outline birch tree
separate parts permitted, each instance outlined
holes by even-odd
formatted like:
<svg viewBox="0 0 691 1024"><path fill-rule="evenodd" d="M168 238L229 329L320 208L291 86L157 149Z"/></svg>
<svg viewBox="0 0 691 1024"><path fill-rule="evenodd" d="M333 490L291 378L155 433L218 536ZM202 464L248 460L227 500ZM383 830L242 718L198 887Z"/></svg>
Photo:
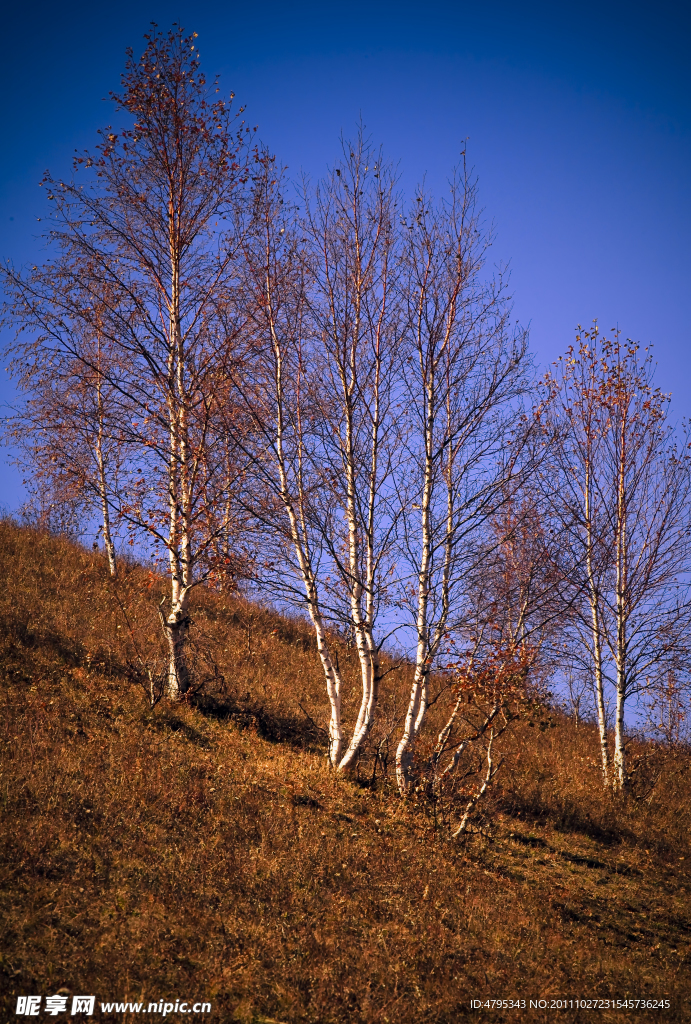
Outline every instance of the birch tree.
<svg viewBox="0 0 691 1024"><path fill-rule="evenodd" d="M254 298L253 329L260 342L259 382L248 391L248 378L241 385L248 409L254 408L263 455L254 459L267 496L258 518L277 546L274 552L279 568L285 555L302 595L285 574L265 573L263 579L292 600L303 601L314 628L330 705L330 760L341 771L351 769L372 726L378 695L382 636L377 633L377 618L383 603L395 522L392 504L395 445L393 398L397 382L396 227L393 174L360 133L354 145L343 144L344 158L315 190L303 192L303 214L297 222L283 205L272 159L265 155L263 176L257 178L257 225L248 254L248 277ZM329 629L344 629L353 634L360 664L361 701L350 741L346 741L341 711L342 679L329 640Z"/></svg>
<svg viewBox="0 0 691 1024"><path fill-rule="evenodd" d="M72 181L44 180L53 209L49 239L57 254L54 264L26 276L9 270L4 277L14 295L14 315L20 326L39 331L49 315L57 326L48 344L58 353L80 361L88 373L99 372L96 360L74 345L73 323L84 324L87 309L98 304L82 302L84 294L100 300L98 332L114 355L102 377L112 396L117 396L117 437L129 455L114 504L132 539L160 552L170 575L170 593L160 618L170 656L167 693L178 699L190 685L186 654L190 591L210 575L208 556L224 526L219 511L233 483L212 448L221 435L217 430L218 351L228 349L228 335L243 315L235 310L233 282L238 205L246 173L247 129L202 73L195 41L176 28L167 34L153 30L140 60L129 50L120 93L112 97L126 128L105 128L94 154L78 155ZM65 287L60 294L45 284L53 266ZM14 351L21 358L21 337ZM95 319L89 326L96 336Z"/></svg>
<svg viewBox="0 0 691 1024"><path fill-rule="evenodd" d="M282 200L285 180L273 157L263 152L254 181L252 229L245 235L245 269L244 290L248 311L248 324L256 352L247 374L228 374L253 425L248 452L257 484L253 491L252 512L262 534L262 556L258 564L260 584L284 599L304 606L312 623L330 705L329 760L336 768L343 755L343 728L341 716L342 683L337 660L333 655L320 587L323 547L311 514L311 499L319 484L315 480L311 426L314 415L303 405L313 386L309 366L310 337L306 329L305 260L295 229L294 210Z"/></svg>
<svg viewBox="0 0 691 1024"><path fill-rule="evenodd" d="M401 457L398 423L400 415L400 249L398 227L399 210L394 172L367 140L361 127L354 142L342 141L343 158L312 193L304 192L305 213L302 224L309 252L307 290L310 327L319 344L315 351L316 401L319 411L314 432L321 479L329 482L330 507L323 506L316 519L336 586L331 588L334 617L353 634L360 664L361 701L352 737L339 766L343 770L351 768L371 728L377 704L381 677L381 648L385 633L378 628L380 614L386 602L397 519L395 492ZM347 604L336 603L339 592L346 596Z"/></svg>
<svg viewBox="0 0 691 1024"><path fill-rule="evenodd" d="M50 295L53 301L33 305L32 323L42 331L33 341L21 347L21 354L11 366L25 400L22 407L6 422L6 435L19 449L18 463L27 474L26 484L30 495L29 503L39 514L46 504L46 495L53 516L62 508L78 508L80 520L100 520L97 536L102 535L111 578L118 575L113 528L113 500L125 454L118 440L115 413L117 403L110 384L109 350L101 328L102 303L80 310L78 301L72 296L73 315L66 324L57 310L55 300L65 284L57 268L52 266L41 281L40 289L44 297ZM71 340L68 351L52 342L68 333ZM35 288L40 278L37 269L33 282Z"/></svg>
<svg viewBox="0 0 691 1024"><path fill-rule="evenodd" d="M401 536L402 606L410 616L415 644L414 675L404 727L395 758L398 787L403 796L413 787L413 751L427 714L429 679L449 634L461 624L478 554L478 536L505 500L518 476L521 429L515 404L529 381L526 332L512 325L504 277L482 278L491 237L483 232L476 204L476 186L463 165L461 175L451 183L450 199L437 205L422 191L417 195L406 224L406 365L401 387L405 405L407 466Z"/></svg>
<svg viewBox="0 0 691 1024"><path fill-rule="evenodd" d="M582 661L589 665L596 697L604 784L626 793L629 786L625 711L635 696L666 686L670 672L688 672L690 593L689 504L691 485L687 435L678 441L669 419L669 398L653 385L654 366L650 352L622 339L617 331L611 339L601 337L596 324L591 331L578 333L576 344L548 378L549 396L543 415L551 441L544 475L554 508L570 541L568 548L573 584L583 597L575 609L573 636ZM606 698L608 688L614 696L614 759L610 759Z"/></svg>
<svg viewBox="0 0 691 1024"><path fill-rule="evenodd" d="M576 636L590 671L598 726L600 754L604 785L609 786L612 780L605 687L605 642L603 632L603 594L606 584L610 539L603 510L605 496L600 491L606 434L609 422L607 410L601 399L602 365L589 347L587 334L579 343L578 354L570 349L566 361L560 360L558 373L549 380L550 398L543 411L544 422L548 430L546 461L540 476L545 483L557 520L561 524L562 550L568 550L571 559L570 574L575 591L583 595L586 614L579 615Z"/></svg>

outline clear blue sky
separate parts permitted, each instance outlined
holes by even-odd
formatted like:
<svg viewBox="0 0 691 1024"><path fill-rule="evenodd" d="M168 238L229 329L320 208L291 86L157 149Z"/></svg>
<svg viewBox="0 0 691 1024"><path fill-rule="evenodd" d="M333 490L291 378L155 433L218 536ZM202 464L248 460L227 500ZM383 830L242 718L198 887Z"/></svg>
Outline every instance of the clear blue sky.
<svg viewBox="0 0 691 1024"><path fill-rule="evenodd" d="M498 230L493 259L511 263L516 318L530 325L532 352L544 367L572 342L574 325L598 318L603 329L618 323L625 335L655 346L659 384L673 393L676 414L691 415L689 283L691 278L691 7L686 3L466 3L301 3L137 2L54 5L41 1L6 9L1 77L0 256L19 264L40 259L37 217L45 211L38 183L44 168L66 177L74 148L92 147L97 127L110 123L112 107L102 98L118 86L126 47L143 48L142 37L152 19L165 29L175 20L196 33L207 76L219 73L224 91L233 90L261 137L294 172L319 175L336 153L340 130L350 133L361 114L373 137L400 166L405 187L426 173L429 186L441 190L467 136L469 156L479 176L481 203ZM0 505L15 508L21 497L18 475L3 460L0 466ZM5 374L0 381L0 400L12 401Z"/></svg>

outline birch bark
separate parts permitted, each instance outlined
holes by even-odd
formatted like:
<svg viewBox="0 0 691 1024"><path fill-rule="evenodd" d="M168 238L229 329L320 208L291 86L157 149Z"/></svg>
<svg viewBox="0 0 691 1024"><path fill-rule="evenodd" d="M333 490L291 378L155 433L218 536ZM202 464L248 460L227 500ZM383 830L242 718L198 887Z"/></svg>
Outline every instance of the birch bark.
<svg viewBox="0 0 691 1024"><path fill-rule="evenodd" d="M253 445L247 452L263 501L251 509L264 536L265 549L272 555L264 561L271 574L261 577L261 584L305 607L313 629L329 702L329 761L336 768L343 755L344 739L341 712L342 683L321 601L319 530L315 531L311 498L314 489L311 384L309 362L309 341L304 338L306 299L304 288L304 258L292 227L292 211L283 201L281 172L275 168L274 158L264 151L260 156L254 187L254 221L245 243L245 293L250 310L249 325L257 347L252 375L232 378L234 388L253 423ZM291 576L299 582L299 591L282 574L286 561ZM280 568L272 574L275 558Z"/></svg>
<svg viewBox="0 0 691 1024"><path fill-rule="evenodd" d="M378 700L381 638L377 633L377 619L383 602L396 516L392 514L395 464L393 394L397 381L395 268L397 247L393 175L360 134L352 147L344 144L344 159L316 189L305 188L303 216L299 219L284 201L282 176L271 156L262 153L254 190L254 233L247 247L247 291L253 295L252 330L259 349L257 382L234 381L246 408L253 417L258 440L252 462L265 494L265 507L256 511L271 557L265 559L261 584L306 609L313 627L330 705L330 760L339 771L352 771L371 729ZM338 633L354 636L360 676L358 708L348 740L342 717L342 681L334 646Z"/></svg>
<svg viewBox="0 0 691 1024"><path fill-rule="evenodd" d="M75 171L86 175L85 182L45 180L54 209L50 239L59 257L27 278L8 270L19 323L43 334L37 347L55 359L72 358L106 390L116 418L108 427L123 453L122 474L105 499L102 432L97 437L94 491L101 498L107 549L111 512L128 532L131 543L166 567L171 583L165 610L160 608L162 629L169 652L167 695L178 700L190 686L190 668L186 655L190 626L189 601L193 588L218 576L220 565L215 553L228 525L227 505L234 496L227 469L228 431L223 432L219 406L224 397L220 371L228 348L238 346L240 315L235 285L248 141L247 128L232 115L228 100L210 98L194 39L175 27L167 34L152 30L141 58L128 51L121 93L112 97L130 127L103 130L95 153L76 156ZM93 353L74 339L97 332L109 356L101 369L95 363Z"/></svg>
<svg viewBox="0 0 691 1024"><path fill-rule="evenodd" d="M629 596L628 563L629 549L627 531L627 479L629 467L628 438L628 395L619 404L616 428L618 456L616 487L615 549L616 567L615 622L616 626L616 652L615 656L616 680L615 741L614 764L619 791L625 794L629 787L629 782L626 761L625 721L624 714L628 685L627 675L629 664L627 637L628 616L627 605Z"/></svg>
<svg viewBox="0 0 691 1024"><path fill-rule="evenodd" d="M110 500L104 451L105 413L103 394L103 378L101 362L101 343L99 335L98 341L97 374L96 384L97 406L97 428L95 450L97 469L97 480L98 494L101 506L103 539L107 557L110 576L114 579L117 575L117 566L115 548L111 531Z"/></svg>
<svg viewBox="0 0 691 1024"><path fill-rule="evenodd" d="M313 337L320 340L314 351L315 367L324 385L317 389L321 419L318 445L322 479L329 479L337 516L330 509L319 517L322 538L336 583L330 590L336 621L354 636L360 671L360 702L351 738L338 765L340 771L351 771L372 728L379 695L381 635L377 635L377 620L386 595L386 582L396 517L392 496L397 459L395 418L392 404L398 380L397 330L400 302L398 283L399 242L396 221L395 176L360 132L352 145L343 143L343 160L313 194L305 193L304 229L310 254L308 298ZM347 595L347 604L338 598L339 588Z"/></svg>
<svg viewBox="0 0 691 1024"><path fill-rule="evenodd" d="M654 365L648 351L641 359L637 345L622 342L617 331L611 340L600 336L596 323L590 331L577 333L578 348L572 348L549 383L551 394L545 406L552 436L547 476L555 486L553 506L565 538L570 534L571 542L562 544L573 586L574 657L579 658L577 644L583 644L582 664L589 663L593 670L604 785L625 794L631 786L627 762L626 709L635 695L661 687L673 666L691 665L688 631L690 609L689 572L691 565L687 519L690 491L689 460L684 451L686 436L679 442L667 420L669 398L653 386ZM605 686L614 690L614 758L610 759L605 708Z"/></svg>
<svg viewBox="0 0 691 1024"><path fill-rule="evenodd" d="M584 493L585 513L585 561L588 598L590 605L592 628L592 646L594 677L594 690L599 734L601 762L604 787L609 786L611 776L604 688L603 656L602 645L603 641L601 619L602 613L600 589L595 567L595 532L593 522L595 513L593 505L591 462L588 458L585 469L586 471Z"/></svg>
<svg viewBox="0 0 691 1024"><path fill-rule="evenodd" d="M407 796L417 782L413 764L415 746L426 719L430 676L448 636L462 622L462 605L471 582L474 544L483 526L505 499L511 476L500 458L513 418L511 407L525 386L525 335L509 330L504 283L482 281L481 272L490 238L482 233L475 209L476 188L464 165L460 177L453 182L450 202L436 206L420 192L408 217L406 290L409 300L406 339L408 357L405 383L408 449L414 483L405 497L401 559L412 571L404 586L415 594L413 600L402 598L414 621L415 667L403 731L396 751L396 773L399 792Z"/></svg>

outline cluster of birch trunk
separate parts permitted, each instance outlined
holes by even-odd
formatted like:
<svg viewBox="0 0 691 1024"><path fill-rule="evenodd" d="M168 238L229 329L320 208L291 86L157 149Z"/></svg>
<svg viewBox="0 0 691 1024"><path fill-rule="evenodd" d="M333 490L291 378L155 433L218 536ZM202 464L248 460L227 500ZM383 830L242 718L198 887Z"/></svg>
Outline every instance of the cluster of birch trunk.
<svg viewBox="0 0 691 1024"><path fill-rule="evenodd" d="M233 584L305 613L314 632L328 703L328 756L336 771L351 771L366 749L392 665L405 663L412 682L397 720L395 770L400 793L440 792L471 748L482 751L457 831L499 770L492 744L548 681L580 673L597 715L604 783L628 789L626 703L649 694L677 723L682 722L689 667L689 472L687 447L668 426L668 398L653 387L651 357L630 343L585 331L549 376L539 382L528 353L526 331L513 321L505 274L487 261L492 240L477 205L476 184L463 156L441 200L421 188L405 200L394 170L360 129L321 181L293 183L201 71L195 39L177 30L151 33L141 59L129 53L116 110L125 127L104 130L94 154L78 156L71 181L47 179L51 261L24 271L5 268L6 317L18 330L10 352L24 403L6 430L23 457L36 496L52 513L98 519L112 576L117 575L116 536L127 539L166 567L171 589L159 612L168 652L166 694L180 700L191 686L189 599L194 587ZM359 666L359 705L352 721L341 709L345 685L336 650L344 636L353 642ZM446 710L421 753L420 741L442 692Z"/></svg>

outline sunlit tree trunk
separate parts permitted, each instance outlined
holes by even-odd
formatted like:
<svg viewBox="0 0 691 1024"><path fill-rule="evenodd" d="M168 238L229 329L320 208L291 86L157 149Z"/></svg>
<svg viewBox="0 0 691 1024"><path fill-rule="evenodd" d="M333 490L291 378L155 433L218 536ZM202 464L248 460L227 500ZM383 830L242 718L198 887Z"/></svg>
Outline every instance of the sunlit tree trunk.
<svg viewBox="0 0 691 1024"><path fill-rule="evenodd" d="M616 648L615 659L616 679L615 742L614 763L618 789L623 793L628 792L629 784L626 758L625 723L624 713L628 687L627 605L629 597L628 565L629 549L627 531L627 474L628 464L627 438L628 403L623 401L619 410L618 437L618 455L616 505L616 591L615 602Z"/></svg>
<svg viewBox="0 0 691 1024"><path fill-rule="evenodd" d="M190 595L195 587L219 578L219 543L227 531L227 504L233 496L227 471L220 405L223 399L225 352L238 343L241 317L237 310L236 261L244 221L242 212L249 138L247 126L231 112L230 101L214 95L201 68L195 39L175 26L166 34L153 27L141 57L128 50L121 94L113 96L122 128L102 130L95 153L76 156L75 169L84 179L56 182L46 175L53 207L50 240L58 249L58 258L27 277L8 271L19 323L40 333L39 347L48 359L69 357L93 375L94 363L90 348L80 343L93 338L96 319L107 350L103 377L116 411L116 423L108 422L109 458L116 440L124 462L115 487L104 472L108 467L101 447L93 493L98 493L105 513L104 538L108 549L109 509L130 540L168 569L171 589L159 610L169 656L166 693L177 701L190 688L192 665L187 653L190 630Z"/></svg>
<svg viewBox="0 0 691 1024"><path fill-rule="evenodd" d="M601 761L604 786L609 786L611 779L604 686L600 589L596 578L594 544L593 515L592 474L590 460L588 455L585 470L584 500L585 504L586 553L585 557L588 598L590 604L592 631L592 655L594 674L594 692L599 734Z"/></svg>
<svg viewBox="0 0 691 1024"><path fill-rule="evenodd" d="M430 624L428 620L428 609L431 584L432 542L432 527L431 520L435 465L434 453L437 393L435 376L436 368L432 359L424 391L424 459L423 486L420 511L421 529L421 550L417 586L417 603L415 667L403 732L396 751L396 773L399 792L406 796L412 788L411 764L415 741L424 721L427 708L429 675L440 637L446 628L448 616L449 566L453 542L453 501L449 492L449 515L447 520L444 550L444 571L441 583L442 613L434 627L435 638L430 645ZM424 375L424 342L418 333L418 353ZM446 437L442 445L448 446L450 438ZM447 478L449 488L451 477L450 473Z"/></svg>
<svg viewBox="0 0 691 1024"><path fill-rule="evenodd" d="M103 383L101 370L100 347L100 337L99 339L99 352L96 389L97 393L97 423L96 452L98 490L102 515L102 532L111 579L117 577L117 568L115 548L112 536L110 517L109 494L104 453L104 432L105 420L103 396Z"/></svg>
<svg viewBox="0 0 691 1024"><path fill-rule="evenodd" d="M435 206L426 195L418 193L409 215L406 272L408 307L404 393L406 397L403 434L409 434L412 489L406 493L403 518L402 560L410 569L404 600L414 621L415 665L403 729L396 751L397 786L401 795L408 795L415 786L414 751L428 711L430 677L449 631L460 624L450 618L458 613L470 583L471 560L467 551L491 515L504 501L502 486L509 483L501 440L513 417L511 404L525 386L523 357L526 341L522 332L512 333L507 322L502 282L482 282L480 274L489 240L479 229L475 208L475 183L469 179L464 164L462 176L453 182L450 201Z"/></svg>
<svg viewBox="0 0 691 1024"><path fill-rule="evenodd" d="M308 613L314 629L318 653L324 674L330 709L329 736L329 761L336 768L340 763L344 746L341 716L341 679L330 650L327 633L319 603L317 582L311 559L304 510L305 501L303 469L300 461L297 475L298 485L298 510L290 491L284 446L284 375L283 354L275 327L272 321L271 329L275 366L275 450L280 486L279 495L290 526L290 535L306 597ZM267 276L267 309L272 309L271 279ZM302 439L299 435L298 444L302 447ZM300 411L298 407L298 422L300 422Z"/></svg>
<svg viewBox="0 0 691 1024"><path fill-rule="evenodd" d="M621 341L618 331L612 339L602 338L596 323L590 331L577 333L578 349L570 349L553 378L547 380L551 392L545 404L545 423L552 438L546 452L549 468L540 478L549 482L554 512L569 543L562 546L561 558L569 563L574 597L572 604L576 638L586 649L573 655L593 667L603 783L624 794L630 789L625 716L627 705L635 695L659 689L677 665L691 663L691 604L688 511L691 488L691 461L687 453L688 433L678 442L667 418L669 398L653 385L654 364L648 350L641 360L638 345ZM609 756L604 689L606 683L614 689L614 757Z"/></svg>
<svg viewBox="0 0 691 1024"><path fill-rule="evenodd" d="M362 516L358 509L358 477L364 461L357 451L353 419L358 415L356 396L361 387L358 363L360 334L360 305L364 288L359 247L355 241L355 321L347 368L339 365L345 426L344 471L346 482L346 517L348 537L350 612L360 667L362 693L358 715L349 745L338 767L342 772L350 769L373 724L380 682L380 656L374 633L377 595L376 562L377 501L380 484L378 469L380 449L382 367L380 331L375 333L372 363L374 378L370 396L372 425L370 433L370 463L366 481L366 497Z"/></svg>
<svg viewBox="0 0 691 1024"><path fill-rule="evenodd" d="M360 130L352 145L343 141L343 160L305 200L306 213L302 227L307 239L309 275L308 290L315 368L321 378L316 388L321 416L314 470L330 481L334 507L317 512L321 540L330 557L332 581L329 585L335 615L355 641L360 675L359 708L351 736L337 768L344 773L352 770L371 731L377 707L381 672L377 619L385 597L388 564L397 517L393 468L401 456L394 443L397 432L392 402L399 379L398 324L401 302L397 276L400 248L394 175Z"/></svg>

